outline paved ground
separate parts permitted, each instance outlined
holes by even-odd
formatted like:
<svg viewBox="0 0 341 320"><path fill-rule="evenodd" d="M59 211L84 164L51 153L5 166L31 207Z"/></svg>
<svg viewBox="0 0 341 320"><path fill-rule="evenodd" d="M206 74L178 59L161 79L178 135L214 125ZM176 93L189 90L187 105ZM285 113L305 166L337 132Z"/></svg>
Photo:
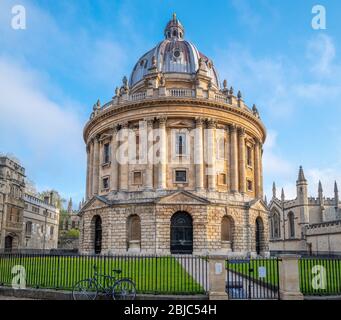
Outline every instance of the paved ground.
<svg viewBox="0 0 341 320"><path fill-rule="evenodd" d="M0 295L0 300L33 300L35 299L22 298L18 298L10 296L4 296Z"/></svg>

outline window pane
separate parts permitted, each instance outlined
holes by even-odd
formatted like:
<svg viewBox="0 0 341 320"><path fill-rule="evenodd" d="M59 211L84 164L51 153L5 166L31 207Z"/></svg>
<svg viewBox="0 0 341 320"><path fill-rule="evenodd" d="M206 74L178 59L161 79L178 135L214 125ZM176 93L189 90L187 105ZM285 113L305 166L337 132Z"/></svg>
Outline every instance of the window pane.
<svg viewBox="0 0 341 320"><path fill-rule="evenodd" d="M186 182L186 171L184 170L177 170L176 173L176 182Z"/></svg>

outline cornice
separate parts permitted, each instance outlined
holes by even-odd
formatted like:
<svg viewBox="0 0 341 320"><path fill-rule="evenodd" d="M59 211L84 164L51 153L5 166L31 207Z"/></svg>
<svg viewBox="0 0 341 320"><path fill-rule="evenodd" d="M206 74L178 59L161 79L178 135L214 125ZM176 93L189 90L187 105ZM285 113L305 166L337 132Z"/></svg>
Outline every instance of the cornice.
<svg viewBox="0 0 341 320"><path fill-rule="evenodd" d="M93 118L88 121L85 126L83 131L83 135L84 141L87 141L87 137L90 131L100 123L109 118L113 116L126 111L135 110L142 108L168 105L189 106L196 106L212 108L218 110L224 110L236 115L239 115L247 119L253 123L259 128L261 129L264 139L266 135L266 129L263 123L259 118L255 117L252 113L239 108L238 106L234 106L217 101L210 100L198 98L190 99L192 98L185 98L167 97L169 98L155 99L146 99L144 100L126 103L119 105L114 105L102 111Z"/></svg>

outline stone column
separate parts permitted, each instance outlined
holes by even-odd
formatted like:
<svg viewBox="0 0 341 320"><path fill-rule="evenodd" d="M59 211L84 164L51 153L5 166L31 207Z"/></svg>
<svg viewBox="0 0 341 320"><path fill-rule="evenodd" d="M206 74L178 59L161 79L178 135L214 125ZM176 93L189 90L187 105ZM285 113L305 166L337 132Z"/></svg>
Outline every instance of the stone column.
<svg viewBox="0 0 341 320"><path fill-rule="evenodd" d="M207 171L208 177L208 189L211 191L215 191L216 187L216 121L212 119L208 119L208 136L207 147L208 153L207 151L208 167L207 166L208 173Z"/></svg>
<svg viewBox="0 0 341 320"><path fill-rule="evenodd" d="M225 130L226 132L226 149L225 153L226 159L225 159L227 171L226 177L226 181L228 188L229 191L231 191L231 179L230 175L231 167L231 150L230 145L231 147L230 138L230 131L229 126L226 126Z"/></svg>
<svg viewBox="0 0 341 320"><path fill-rule="evenodd" d="M118 189L119 165L117 157L118 141L117 137L118 131L116 124L113 128L113 131L111 143L111 177L110 186L112 191L117 191Z"/></svg>
<svg viewBox="0 0 341 320"><path fill-rule="evenodd" d="M166 123L166 119L164 116L163 118L159 118L159 147L160 145L159 155L158 174L158 188L161 189L166 189L167 184L166 184L167 162L167 142Z"/></svg>
<svg viewBox="0 0 341 320"><path fill-rule="evenodd" d="M260 179L259 186L259 197L262 198L263 198L263 169L262 164L263 148L262 143L260 143L259 154L259 175Z"/></svg>
<svg viewBox="0 0 341 320"><path fill-rule="evenodd" d="M228 300L228 296L226 292L226 272L225 266L226 256L210 256L209 259L209 300Z"/></svg>
<svg viewBox="0 0 341 320"><path fill-rule="evenodd" d="M88 194L89 196L89 200L93 195L93 160L94 142L92 138L89 143L89 170L89 190Z"/></svg>
<svg viewBox="0 0 341 320"><path fill-rule="evenodd" d="M86 179L86 200L90 199L89 198L90 188L89 184L90 178L90 143L88 143L86 147L87 159Z"/></svg>
<svg viewBox="0 0 341 320"><path fill-rule="evenodd" d="M238 191L238 174L239 176L238 169L238 153L237 148L238 150L237 137L237 130L236 125L232 124L230 127L231 141L231 143L230 148L231 146L230 153L231 157L230 158L230 172L231 188L231 192L235 193L236 192Z"/></svg>
<svg viewBox="0 0 341 320"><path fill-rule="evenodd" d="M280 298L282 300L303 300L303 295L300 291L299 278L299 262L300 256L296 255L289 254L285 255L279 255L279 276Z"/></svg>
<svg viewBox="0 0 341 320"><path fill-rule="evenodd" d="M121 144L120 147L120 157L119 155L120 161L120 191L128 191L129 169L129 158L127 153L128 151L128 135L129 125L127 121L126 123L122 124L122 126L120 132L119 131Z"/></svg>
<svg viewBox="0 0 341 320"><path fill-rule="evenodd" d="M99 159L99 152L100 154L99 145L99 136L97 136L94 138L94 142L93 161L93 175L92 179L93 189L93 195L98 195L99 191L99 178L100 180L99 173L99 164L100 166Z"/></svg>
<svg viewBox="0 0 341 320"><path fill-rule="evenodd" d="M195 166L196 180L196 188L198 192L204 188L204 167L203 146L203 122L204 122L202 118L196 118L195 142L194 159Z"/></svg>
<svg viewBox="0 0 341 320"><path fill-rule="evenodd" d="M260 145L259 140L256 140L254 148L254 177L255 193L255 197L258 198L260 197L260 182L261 178L260 177Z"/></svg>
<svg viewBox="0 0 341 320"><path fill-rule="evenodd" d="M147 161L146 170L146 174L145 189L148 190L152 190L153 188L153 137L153 129L154 119L146 119L147 127L147 144L146 142L147 150L146 157Z"/></svg>
<svg viewBox="0 0 341 320"><path fill-rule="evenodd" d="M246 173L245 154L245 129L243 128L239 128L238 132L239 136L239 190L242 194L246 193Z"/></svg>

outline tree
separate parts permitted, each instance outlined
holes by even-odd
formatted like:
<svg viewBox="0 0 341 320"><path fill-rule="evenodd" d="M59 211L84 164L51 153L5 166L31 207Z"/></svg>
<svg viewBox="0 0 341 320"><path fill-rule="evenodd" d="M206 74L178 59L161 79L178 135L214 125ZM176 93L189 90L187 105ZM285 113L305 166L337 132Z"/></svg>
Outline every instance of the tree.
<svg viewBox="0 0 341 320"><path fill-rule="evenodd" d="M65 236L68 238L79 238L80 234L80 231L76 229L70 229L66 234Z"/></svg>
<svg viewBox="0 0 341 320"><path fill-rule="evenodd" d="M44 197L50 197L51 191L52 193L52 204L56 206L59 210L63 210L64 206L64 203L67 201L63 198L62 198L58 191L51 189L53 190L48 190L40 192L38 195L41 200L44 200Z"/></svg>

